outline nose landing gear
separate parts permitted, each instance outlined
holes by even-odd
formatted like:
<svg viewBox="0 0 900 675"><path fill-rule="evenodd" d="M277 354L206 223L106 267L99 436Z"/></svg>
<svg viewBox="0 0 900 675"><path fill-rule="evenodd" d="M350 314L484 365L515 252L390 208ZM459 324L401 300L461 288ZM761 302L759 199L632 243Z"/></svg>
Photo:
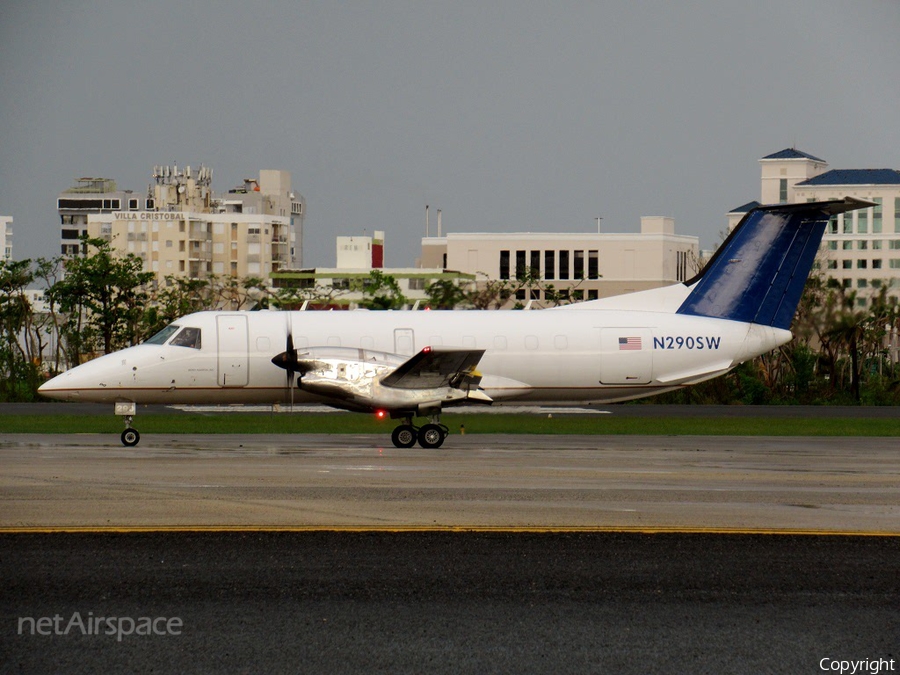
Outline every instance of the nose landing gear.
<svg viewBox="0 0 900 675"><path fill-rule="evenodd" d="M121 435L121 440L124 446L129 447L134 447L140 442L140 435L138 431L132 427L133 418L136 411L136 404L133 402L116 402L115 407L115 414L123 417L126 428Z"/></svg>

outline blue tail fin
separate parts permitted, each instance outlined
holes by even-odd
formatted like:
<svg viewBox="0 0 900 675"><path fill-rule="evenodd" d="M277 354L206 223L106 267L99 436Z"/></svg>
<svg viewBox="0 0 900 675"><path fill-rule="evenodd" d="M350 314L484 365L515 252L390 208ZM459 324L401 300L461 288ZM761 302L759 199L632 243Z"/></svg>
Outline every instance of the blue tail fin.
<svg viewBox="0 0 900 675"><path fill-rule="evenodd" d="M676 313L712 317L789 329L828 221L833 215L873 205L869 202L847 197L843 200L762 206L750 211L725 241L699 275L685 283L693 289Z"/></svg>

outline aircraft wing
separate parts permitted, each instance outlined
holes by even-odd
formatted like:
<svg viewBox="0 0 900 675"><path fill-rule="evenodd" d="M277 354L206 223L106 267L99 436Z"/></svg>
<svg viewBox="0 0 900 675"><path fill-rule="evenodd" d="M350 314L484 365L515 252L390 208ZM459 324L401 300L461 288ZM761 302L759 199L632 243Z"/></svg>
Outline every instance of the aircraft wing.
<svg viewBox="0 0 900 675"><path fill-rule="evenodd" d="M482 376L475 370L485 350L430 347L424 349L399 366L380 381L385 386L403 389L428 389L446 387L462 388L467 385L477 385Z"/></svg>

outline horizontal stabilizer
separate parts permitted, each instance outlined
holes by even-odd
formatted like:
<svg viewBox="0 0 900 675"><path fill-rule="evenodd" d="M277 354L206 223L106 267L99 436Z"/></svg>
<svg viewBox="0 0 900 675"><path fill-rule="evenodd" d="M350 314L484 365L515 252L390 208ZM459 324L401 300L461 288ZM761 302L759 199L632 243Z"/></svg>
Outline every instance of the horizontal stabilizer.
<svg viewBox="0 0 900 675"><path fill-rule="evenodd" d="M404 389L429 389L445 387L463 388L468 385L477 385L481 378L475 370L485 350L426 347L421 351L412 357L381 380L381 384L388 387Z"/></svg>

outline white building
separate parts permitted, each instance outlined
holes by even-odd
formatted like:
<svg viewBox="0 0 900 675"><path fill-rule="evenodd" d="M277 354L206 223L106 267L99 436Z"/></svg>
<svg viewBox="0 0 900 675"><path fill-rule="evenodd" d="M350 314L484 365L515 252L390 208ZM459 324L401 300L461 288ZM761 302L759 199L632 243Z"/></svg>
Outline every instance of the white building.
<svg viewBox="0 0 900 675"><path fill-rule="evenodd" d="M294 289L297 299L308 299L310 306L315 308L350 309L356 307L364 297L359 287L368 278L375 269L396 280L399 289L411 306L417 303L423 304L427 299L426 289L432 282L448 280L466 287L474 282L474 276L440 268L384 268L384 231L375 231L372 236L337 236L336 241L336 268L287 269L274 272L271 279L275 289Z"/></svg>
<svg viewBox="0 0 900 675"><path fill-rule="evenodd" d="M12 260L12 227L13 217L0 216L0 247L0 259L8 260Z"/></svg>
<svg viewBox="0 0 900 675"><path fill-rule="evenodd" d="M476 276L478 280L514 280L527 271L562 294L576 300L601 298L663 286L687 280L697 272L698 237L675 234L674 219L667 217L642 217L641 233L449 233L442 237L427 237L422 240L421 267L445 268ZM520 290L509 304L525 300L546 300L541 289Z"/></svg>
<svg viewBox="0 0 900 675"><path fill-rule="evenodd" d="M888 286L888 297L900 299L900 171L892 169L845 169L829 170L826 161L794 149L786 149L761 159L761 198L763 203L793 203L853 197L874 202L875 206L835 216L827 226L820 251L821 264L825 273L846 288L857 291L857 305L862 309L883 286ZM757 203L753 202L729 213L729 223L732 228L741 215Z"/></svg>
<svg viewBox="0 0 900 675"><path fill-rule="evenodd" d="M336 265L338 269L350 268L357 269L381 269L384 265L384 231L375 231L373 236L337 236L336 241Z"/></svg>

